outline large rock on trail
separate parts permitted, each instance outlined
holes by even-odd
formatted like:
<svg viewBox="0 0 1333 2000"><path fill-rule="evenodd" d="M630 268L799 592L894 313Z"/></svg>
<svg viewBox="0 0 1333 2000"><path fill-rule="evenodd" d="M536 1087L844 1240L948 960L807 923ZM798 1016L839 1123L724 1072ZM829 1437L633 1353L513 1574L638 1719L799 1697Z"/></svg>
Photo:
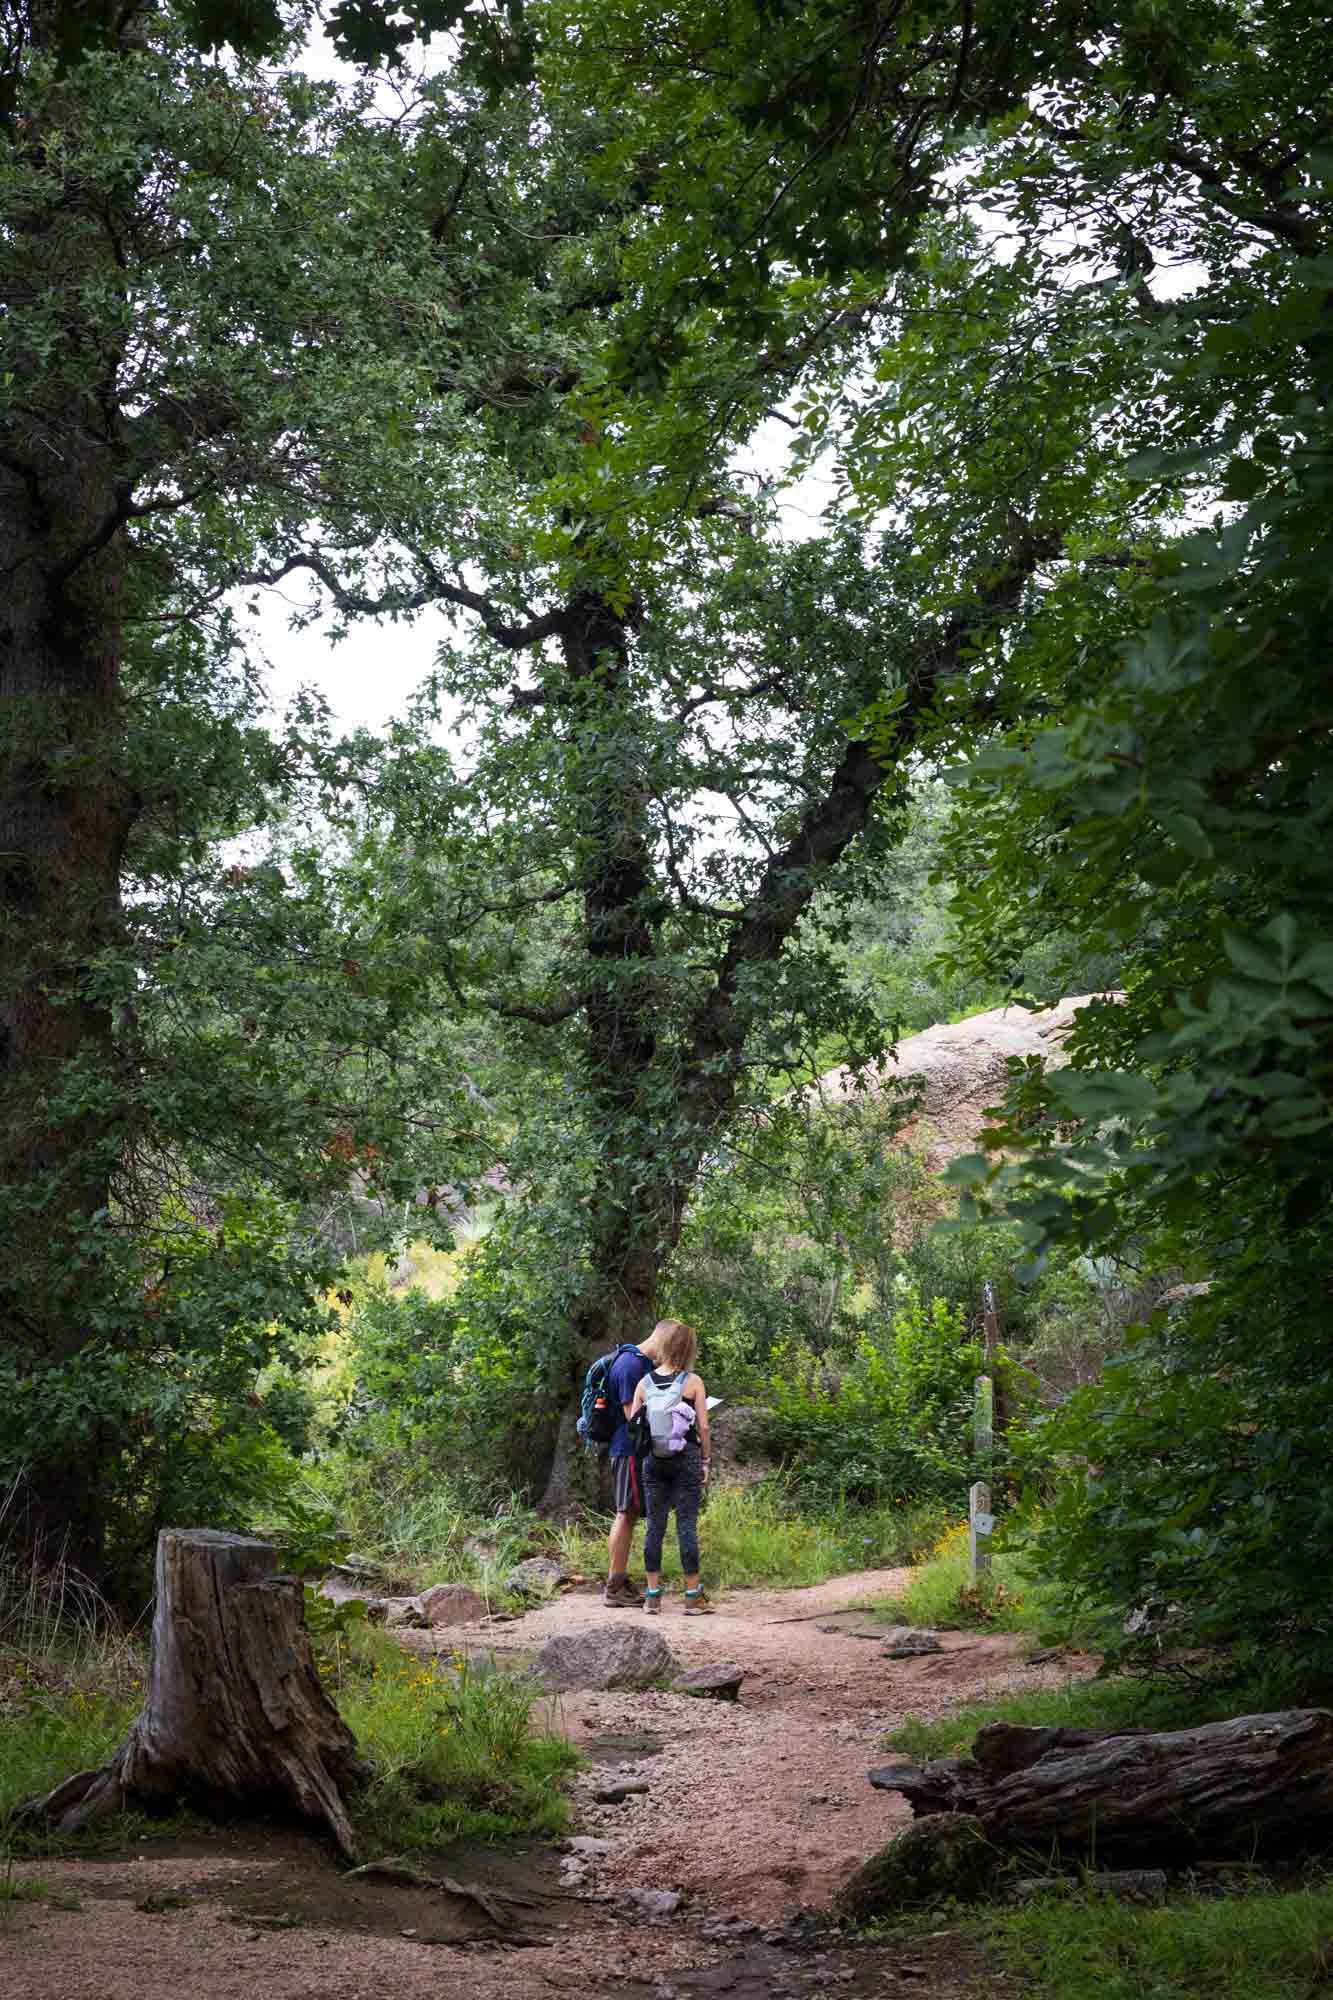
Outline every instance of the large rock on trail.
<svg viewBox="0 0 1333 2000"><path fill-rule="evenodd" d="M547 1687L560 1690L589 1689L641 1689L676 1675L679 1665L668 1644L656 1631L639 1626L608 1627L604 1630L554 1636L544 1645L531 1670Z"/></svg>
<svg viewBox="0 0 1333 2000"><path fill-rule="evenodd" d="M483 1599L467 1586L443 1583L429 1588L421 1593L417 1601L430 1627L450 1626L471 1623L486 1616L487 1607Z"/></svg>
<svg viewBox="0 0 1333 2000"><path fill-rule="evenodd" d="M1004 1095L1009 1058L1038 1055L1048 1067L1065 1062L1063 1043L1079 1010L1095 1000L1116 1000L1119 994L1074 996L1046 1009L1032 1011L1016 1006L991 1010L957 1023L937 1025L899 1042L888 1076L918 1083L921 1091L920 1110L899 1136L925 1150L927 1168L937 1173L954 1157L974 1150L978 1134L987 1123L986 1111ZM839 1068L822 1076L809 1092L810 1101L832 1106L850 1101L859 1094L855 1074ZM871 1078L864 1085L873 1095L876 1086Z"/></svg>

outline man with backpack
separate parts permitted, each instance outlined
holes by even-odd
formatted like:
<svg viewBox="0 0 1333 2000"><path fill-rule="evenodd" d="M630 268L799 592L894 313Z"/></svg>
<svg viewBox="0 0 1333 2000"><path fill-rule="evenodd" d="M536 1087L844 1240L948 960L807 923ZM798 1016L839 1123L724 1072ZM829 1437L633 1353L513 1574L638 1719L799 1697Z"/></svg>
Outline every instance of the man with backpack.
<svg viewBox="0 0 1333 2000"><path fill-rule="evenodd" d="M615 1517L608 1536L609 1570L602 1601L609 1608L642 1608L643 1597L627 1576L635 1524L645 1511L641 1460L627 1421L640 1380L662 1359L663 1333L677 1323L663 1320L639 1345L623 1344L611 1362L607 1377L607 1399L620 1413L620 1420L610 1440L609 1451L612 1467Z"/></svg>

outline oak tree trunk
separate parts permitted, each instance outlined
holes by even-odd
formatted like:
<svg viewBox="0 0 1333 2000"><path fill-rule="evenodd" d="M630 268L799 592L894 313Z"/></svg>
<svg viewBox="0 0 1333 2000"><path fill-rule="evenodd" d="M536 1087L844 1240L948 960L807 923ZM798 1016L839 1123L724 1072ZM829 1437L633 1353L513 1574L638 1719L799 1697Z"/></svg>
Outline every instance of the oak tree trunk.
<svg viewBox="0 0 1333 2000"><path fill-rule="evenodd" d="M276 1574L277 1555L271 1545L249 1537L202 1529L163 1531L158 1538L152 1655L144 1707L119 1751L102 1770L80 1772L23 1809L69 1833L129 1806L163 1810L181 1800L211 1816L230 1817L286 1808L325 1827L346 1859L357 1858L347 1800L369 1777L349 1731L318 1680L305 1627L303 1587L296 1577Z"/></svg>
<svg viewBox="0 0 1333 2000"><path fill-rule="evenodd" d="M89 1229L105 1214L119 1138L103 1090L114 1038L112 1005L98 970L119 927L121 870L133 815L121 740L121 659L126 557L117 389L124 333L108 305L118 287L116 217L75 181L61 189L48 181L31 214L15 224L8 244L10 276L22 295L63 299L62 339L25 353L22 314L15 314L13 359L23 387L0 431L0 865L0 1184L9 1243L0 1285L0 1343L16 1348L23 1373L63 1365L88 1341L94 1318L74 1282L95 1260ZM65 1556L95 1578L102 1558L95 1453L56 1451L45 1461L38 1445L27 1463L20 1526L37 1555ZM33 160L58 159L75 114L57 87L40 117L23 121ZM35 47L59 46L62 10L55 0L34 0L28 16Z"/></svg>
<svg viewBox="0 0 1333 2000"><path fill-rule="evenodd" d="M608 1501L609 1480L605 1460L583 1452L575 1430L578 1390L590 1361L625 1341L639 1341L652 1329L661 1268L678 1235L683 1199L658 1137L644 1093L658 1062L660 917L662 904L653 857L642 723L625 689L628 662L626 617L592 594L572 601L561 637L569 703L589 741L603 744L580 803L580 878L587 985L583 1009L587 1032L586 1079L602 1164L589 1204L589 1276L573 1320L573 1361L541 1510L558 1518Z"/></svg>

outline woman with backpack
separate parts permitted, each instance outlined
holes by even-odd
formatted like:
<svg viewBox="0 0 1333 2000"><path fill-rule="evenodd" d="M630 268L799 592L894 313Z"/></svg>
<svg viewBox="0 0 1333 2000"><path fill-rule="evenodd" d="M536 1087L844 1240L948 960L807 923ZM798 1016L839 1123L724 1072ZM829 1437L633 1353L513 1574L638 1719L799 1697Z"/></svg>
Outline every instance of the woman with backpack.
<svg viewBox="0 0 1333 2000"><path fill-rule="evenodd" d="M709 1475L711 1449L706 1395L702 1378L692 1370L697 1350L697 1333L679 1320L665 1320L654 1329L657 1351L653 1366L637 1385L629 1416L643 1448L642 1467L646 1524L644 1559L647 1578L643 1609L657 1614L662 1608L661 1559L669 1512L674 1508L685 1591L684 1614L701 1615L713 1610L700 1581L697 1521Z"/></svg>

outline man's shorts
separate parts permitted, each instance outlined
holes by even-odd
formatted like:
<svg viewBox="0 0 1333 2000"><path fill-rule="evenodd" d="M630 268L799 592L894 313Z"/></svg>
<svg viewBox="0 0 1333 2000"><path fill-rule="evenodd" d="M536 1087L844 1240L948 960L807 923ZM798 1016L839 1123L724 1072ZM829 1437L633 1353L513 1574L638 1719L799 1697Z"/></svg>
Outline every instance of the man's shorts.
<svg viewBox="0 0 1333 2000"><path fill-rule="evenodd" d="M641 1466L637 1456L630 1455L612 1459L614 1505L617 1512L643 1515L644 1510Z"/></svg>

